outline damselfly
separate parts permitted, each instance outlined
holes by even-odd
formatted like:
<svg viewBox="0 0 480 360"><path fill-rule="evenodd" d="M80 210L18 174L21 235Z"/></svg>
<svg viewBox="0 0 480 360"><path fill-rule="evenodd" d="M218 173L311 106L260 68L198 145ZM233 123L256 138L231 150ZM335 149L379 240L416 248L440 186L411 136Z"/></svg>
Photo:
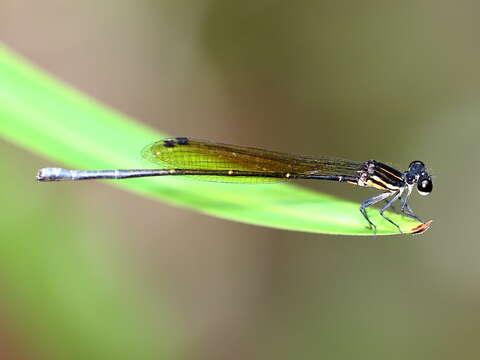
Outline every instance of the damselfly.
<svg viewBox="0 0 480 360"><path fill-rule="evenodd" d="M433 185L431 177L422 161L412 161L407 170L403 172L397 170L381 162L373 160L359 162L330 157L313 157L289 154L244 146L231 145L181 137L160 140L144 148L142 154L144 158L161 167L157 169L95 170L71 170L59 168L42 168L37 175L37 181L52 181L102 179L119 179L155 176L180 176L212 181L239 183L266 183L281 180L308 179L338 181L365 187L375 188L384 192L364 201L360 207L360 211L374 232L376 227L367 214L366 208L385 200L386 204L381 208L380 213L385 219L402 231L396 223L385 215L385 211L390 208L398 199L401 203L401 212L407 216L421 221L414 213L408 204L414 185L421 195L428 195L432 190Z"/></svg>

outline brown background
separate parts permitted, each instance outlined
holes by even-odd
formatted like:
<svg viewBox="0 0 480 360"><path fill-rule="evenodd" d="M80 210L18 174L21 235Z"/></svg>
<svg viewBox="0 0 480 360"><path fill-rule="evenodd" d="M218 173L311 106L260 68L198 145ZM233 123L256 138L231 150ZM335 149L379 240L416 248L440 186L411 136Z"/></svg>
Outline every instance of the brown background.
<svg viewBox="0 0 480 360"><path fill-rule="evenodd" d="M474 359L479 357L480 311L478 217L480 60L478 6L474 1L329 2L325 1L120 1L0 0L0 39L39 66L104 103L166 133L315 155L326 154L361 160L375 158L405 169L411 160L423 159L434 173L434 190L430 198L415 196L412 205L419 215L435 221L431 230L422 236L369 238L343 237L287 232L224 221L137 197L101 183L63 184L44 190L31 181L36 169L53 164L0 140L0 156L16 186L2 193L6 211L22 214L27 210L48 219L48 213L61 206L76 219L67 229L83 232L82 246L95 254L97 245L108 250L133 279L145 285L149 295L160 297L183 335L182 346L188 359L453 359ZM368 191L335 184L303 184L359 201L371 195ZM23 349L21 337L0 320L0 346L16 346L19 354L29 354L33 349ZM0 220L4 233L22 232L26 230ZM10 312L7 304L1 312Z"/></svg>

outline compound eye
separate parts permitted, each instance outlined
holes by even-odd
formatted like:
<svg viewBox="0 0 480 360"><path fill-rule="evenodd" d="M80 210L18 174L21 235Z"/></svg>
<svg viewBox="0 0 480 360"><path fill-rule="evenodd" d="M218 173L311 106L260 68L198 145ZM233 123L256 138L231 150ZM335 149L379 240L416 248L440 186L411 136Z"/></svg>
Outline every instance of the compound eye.
<svg viewBox="0 0 480 360"><path fill-rule="evenodd" d="M425 195L423 196L430 194L433 188L433 184L430 178L424 178L419 180L417 185L417 189L420 195Z"/></svg>
<svg viewBox="0 0 480 360"><path fill-rule="evenodd" d="M423 162L418 160L414 161L412 161L409 166L410 169L413 166L423 167L425 166Z"/></svg>

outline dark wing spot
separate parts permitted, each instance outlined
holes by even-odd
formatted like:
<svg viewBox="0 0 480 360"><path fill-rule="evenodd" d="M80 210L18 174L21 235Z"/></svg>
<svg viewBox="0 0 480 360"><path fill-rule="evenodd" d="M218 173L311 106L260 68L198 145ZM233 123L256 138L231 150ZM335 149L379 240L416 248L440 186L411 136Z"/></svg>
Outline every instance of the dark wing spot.
<svg viewBox="0 0 480 360"><path fill-rule="evenodd" d="M167 148L174 147L175 147L175 140L171 139L165 139L163 143L164 147L169 147Z"/></svg>
<svg viewBox="0 0 480 360"><path fill-rule="evenodd" d="M177 137L175 138L176 140L178 145L188 145L189 143L189 139L185 137Z"/></svg>

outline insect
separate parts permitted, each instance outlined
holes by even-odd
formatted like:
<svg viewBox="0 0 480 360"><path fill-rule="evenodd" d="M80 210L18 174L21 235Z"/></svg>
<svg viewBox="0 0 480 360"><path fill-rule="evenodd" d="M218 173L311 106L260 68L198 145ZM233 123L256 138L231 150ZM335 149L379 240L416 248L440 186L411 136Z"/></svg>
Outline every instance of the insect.
<svg viewBox="0 0 480 360"><path fill-rule="evenodd" d="M239 183L266 183L282 180L307 179L337 181L364 187L374 188L384 192L363 201L359 209L371 229L376 233L376 227L367 214L366 208L383 201L387 201L379 213L402 233L399 225L385 215L385 211L390 208L398 199L401 203L400 212L407 216L421 221L414 213L408 204L414 185L422 196L431 193L433 186L432 179L422 161L412 161L407 170L402 172L376 160L360 162L324 156L318 157L295 155L245 146L231 145L181 137L162 139L149 145L143 149L142 156L151 162L162 167L157 169L93 170L71 170L59 168L41 168L37 175L37 181L53 181L99 179L119 179L156 176L180 176L212 181Z"/></svg>

